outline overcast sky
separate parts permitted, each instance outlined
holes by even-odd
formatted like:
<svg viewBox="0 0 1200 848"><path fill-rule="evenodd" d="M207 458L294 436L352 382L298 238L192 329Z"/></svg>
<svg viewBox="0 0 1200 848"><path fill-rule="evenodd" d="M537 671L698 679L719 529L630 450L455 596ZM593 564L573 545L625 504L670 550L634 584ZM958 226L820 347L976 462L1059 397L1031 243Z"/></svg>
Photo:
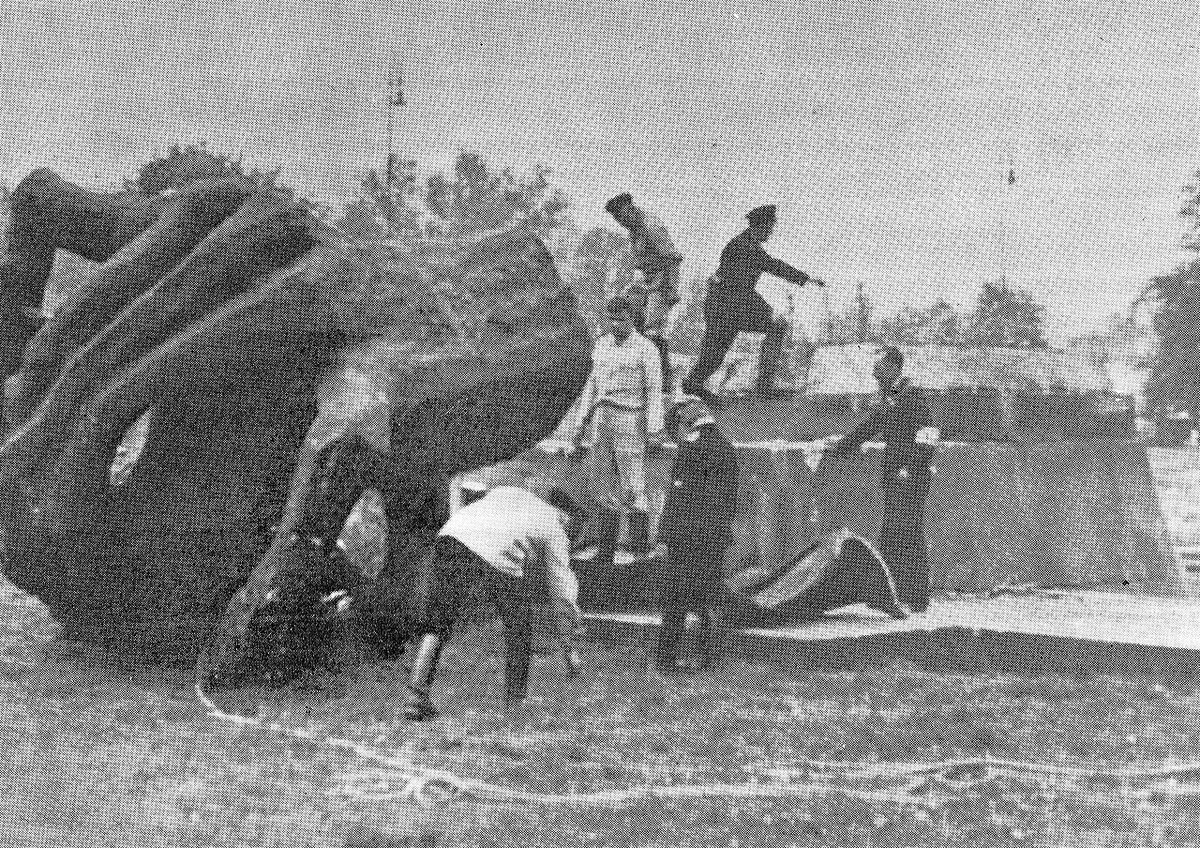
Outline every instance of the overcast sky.
<svg viewBox="0 0 1200 848"><path fill-rule="evenodd" d="M86 185L111 186L173 142L201 142L264 167L282 166L285 180L323 201L336 203L350 193L359 171L384 162L383 104L390 56L397 55L409 84L397 136L399 151L429 166L443 166L463 147L521 171L544 163L575 203L579 226L608 222L601 205L613 192L628 190L666 221L694 271L708 270L751 206L774 201L781 211L773 252L830 281L837 302L860 280L885 309L943 296L965 304L985 277L1006 276L1047 302L1053 339L1091 328L1180 258L1179 189L1200 165L1199 66L1196 4L1176 1L893 2L840 0L755 5L713 0L613 2L418 2L392 6L348 0L162 0L158 2L5 0L0 9L0 176L11 184L33 167L47 165ZM1009 156L1018 182L1006 187Z"/></svg>

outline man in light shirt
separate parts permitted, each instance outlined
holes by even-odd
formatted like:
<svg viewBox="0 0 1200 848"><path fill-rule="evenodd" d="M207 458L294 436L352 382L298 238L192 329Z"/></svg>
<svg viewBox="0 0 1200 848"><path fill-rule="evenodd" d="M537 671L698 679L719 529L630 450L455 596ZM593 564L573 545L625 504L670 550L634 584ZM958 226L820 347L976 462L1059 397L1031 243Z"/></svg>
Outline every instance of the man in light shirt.
<svg viewBox="0 0 1200 848"><path fill-rule="evenodd" d="M661 358L653 343L634 328L634 313L628 300L618 295L608 303L609 332L597 339L592 352L593 369L582 394L581 410L572 441L575 448L581 448L590 426L592 475L600 500L597 563L612 564L622 516L628 516L630 546L636 555L649 552L647 501L645 487L644 462L648 439L660 440L664 422Z"/></svg>
<svg viewBox="0 0 1200 848"><path fill-rule="evenodd" d="M663 383L670 384L670 369L667 342L670 330L670 319L679 300L679 271L682 258L661 221L634 203L630 194L622 193L608 201L605 207L607 212L628 231L635 268L643 278L626 289L625 295L634 307L636 328L654 343L659 352L663 371Z"/></svg>
<svg viewBox="0 0 1200 848"><path fill-rule="evenodd" d="M552 488L544 500L524 488L505 486L490 490L486 495L457 511L445 525L419 568L414 603L420 635L409 678L405 717L416 721L438 715L428 698L441 652L470 589L481 585L483 598L495 604L504 627L506 647L505 684L506 704L511 705L525 698L531 651L531 613L533 604L548 603L555 615L568 674L576 675L580 662L573 640L583 633L577 600L578 584L570 565L570 550L586 519L580 506L561 488Z"/></svg>

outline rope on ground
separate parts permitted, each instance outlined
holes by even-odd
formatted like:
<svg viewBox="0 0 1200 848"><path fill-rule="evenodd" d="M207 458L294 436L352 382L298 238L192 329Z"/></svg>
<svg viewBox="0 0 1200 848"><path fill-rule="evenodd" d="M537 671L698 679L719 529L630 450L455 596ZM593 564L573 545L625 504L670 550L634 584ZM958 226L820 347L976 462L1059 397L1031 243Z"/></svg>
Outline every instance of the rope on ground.
<svg viewBox="0 0 1200 848"><path fill-rule="evenodd" d="M381 767L390 778L404 781L399 795L423 804L432 800L429 790L438 789L454 798L471 796L481 800L551 806L618 806L653 797L661 799L744 798L843 796L870 802L923 807L939 806L928 794L933 787L962 790L1006 774L1028 774L1089 780L1116 780L1124 783L1164 781L1173 786L1188 778L1200 778L1200 763L1185 763L1155 768L1105 768L1041 764L981 757L934 763L875 763L813 760L800 764L810 772L834 775L844 780L889 780L906 785L900 789L855 789L807 775L804 783L784 781L770 783L662 785L647 785L618 790L569 794L545 794L506 787L475 779L464 779L449 771L429 768L397 755L383 753L361 743L246 716L236 715L220 710L197 683L195 693L212 718L234 726L259 728L350 754ZM375 783L384 789L357 790L347 785L343 795L391 795L390 782L376 775Z"/></svg>

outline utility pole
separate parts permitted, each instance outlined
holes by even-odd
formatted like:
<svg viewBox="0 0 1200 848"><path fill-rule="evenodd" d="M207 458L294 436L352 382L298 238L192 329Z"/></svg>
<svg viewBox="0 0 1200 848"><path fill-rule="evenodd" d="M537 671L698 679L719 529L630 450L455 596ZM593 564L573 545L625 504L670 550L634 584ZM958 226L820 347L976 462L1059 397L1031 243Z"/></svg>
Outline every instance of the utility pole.
<svg viewBox="0 0 1200 848"><path fill-rule="evenodd" d="M394 59L389 73L387 86L386 131L387 157L385 183L390 195L394 186L396 175L395 132L396 110L405 105L402 73L396 70Z"/></svg>
<svg viewBox="0 0 1200 848"><path fill-rule="evenodd" d="M1008 257L1007 253L1008 247L1007 240L1011 214L1012 189L1016 181L1015 171L1011 154L1001 157L1002 179L1004 180L1000 206L999 236L1000 280L1001 289L1007 289Z"/></svg>

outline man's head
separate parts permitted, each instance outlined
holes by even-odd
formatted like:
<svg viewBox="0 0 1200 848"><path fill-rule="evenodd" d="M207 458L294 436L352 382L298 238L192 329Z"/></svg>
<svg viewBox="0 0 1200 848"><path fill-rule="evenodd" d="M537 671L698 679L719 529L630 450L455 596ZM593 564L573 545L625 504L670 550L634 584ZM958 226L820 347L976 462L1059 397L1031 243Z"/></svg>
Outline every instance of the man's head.
<svg viewBox="0 0 1200 848"><path fill-rule="evenodd" d="M904 359L900 350L892 346L884 346L879 351L879 357L874 366L873 371L875 378L883 389L890 388L900 376L903 370Z"/></svg>
<svg viewBox="0 0 1200 848"><path fill-rule="evenodd" d="M612 298L607 304L607 315L610 331L619 340L624 340L631 334L634 325L632 304L623 296L619 295Z"/></svg>
<svg viewBox="0 0 1200 848"><path fill-rule="evenodd" d="M634 230L640 223L640 215L629 193L621 193L609 200L605 206L606 211L620 224L628 230Z"/></svg>
<svg viewBox="0 0 1200 848"><path fill-rule="evenodd" d="M682 439L692 432L698 424L703 423L707 420L712 420L712 412L698 397L689 396L675 406L675 417L677 424L677 436Z"/></svg>
<svg viewBox="0 0 1200 848"><path fill-rule="evenodd" d="M750 236L760 243L764 243L772 236L776 223L776 205L765 205L756 208L747 213L746 218L749 224Z"/></svg>

